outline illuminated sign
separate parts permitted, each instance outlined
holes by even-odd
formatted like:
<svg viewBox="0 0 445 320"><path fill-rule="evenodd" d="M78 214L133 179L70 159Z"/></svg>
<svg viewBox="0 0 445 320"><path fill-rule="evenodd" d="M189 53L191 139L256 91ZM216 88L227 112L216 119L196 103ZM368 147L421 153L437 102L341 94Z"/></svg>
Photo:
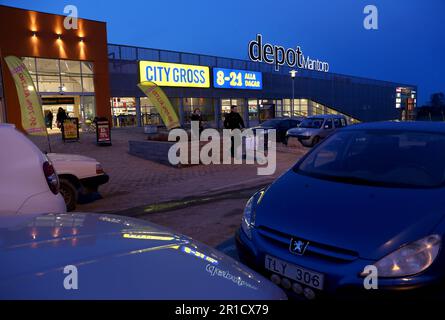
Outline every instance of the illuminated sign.
<svg viewBox="0 0 445 320"><path fill-rule="evenodd" d="M262 34L257 34L256 39L249 42L248 51L249 59L258 62L264 62L268 64L272 64L275 66L275 70L278 71L280 66L286 64L292 68L297 67L301 69L314 70L324 72L329 72L329 63L327 62L305 56L300 46L297 46L296 49L290 48L286 49L282 46L278 46L267 43L263 44Z"/></svg>
<svg viewBox="0 0 445 320"><path fill-rule="evenodd" d="M262 73L260 72L230 69L218 68L213 68L213 86L216 88L222 88L245 89L251 89L262 90Z"/></svg>
<svg viewBox="0 0 445 320"><path fill-rule="evenodd" d="M209 67L203 66L179 64L159 62L149 61L139 61L140 83L147 82L147 81L155 83L159 86L180 87L193 87L210 88L210 76Z"/></svg>

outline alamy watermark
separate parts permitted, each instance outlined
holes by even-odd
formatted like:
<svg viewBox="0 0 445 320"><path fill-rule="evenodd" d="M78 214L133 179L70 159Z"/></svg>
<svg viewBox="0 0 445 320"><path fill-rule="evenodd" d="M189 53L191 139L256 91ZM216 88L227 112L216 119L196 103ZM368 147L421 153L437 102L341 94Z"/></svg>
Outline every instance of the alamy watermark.
<svg viewBox="0 0 445 320"><path fill-rule="evenodd" d="M366 30L377 30L378 28L378 10L376 6L374 5L368 5L364 7L363 12L366 15L363 21L363 25Z"/></svg>
<svg viewBox="0 0 445 320"><path fill-rule="evenodd" d="M377 289L378 289L378 270L376 266L372 265L367 265L364 269L362 274L365 275L363 282L363 285L366 290Z"/></svg>
<svg viewBox="0 0 445 320"><path fill-rule="evenodd" d="M272 129L268 130L260 129L253 130L248 128L243 131L238 129L232 130L226 129L222 130L222 135L217 129L205 129L200 133L198 121L192 121L191 126L190 139L188 132L183 129L174 129L169 132L168 141L177 141L170 149L168 153L168 157L170 164L174 165L205 164L244 164L258 165L257 172L258 175L272 175L276 169L276 130Z"/></svg>
<svg viewBox="0 0 445 320"><path fill-rule="evenodd" d="M65 29L68 30L73 29L77 30L78 28L78 10L76 6L74 5L69 5L65 6L63 11L66 16L65 16L63 24Z"/></svg>
<svg viewBox="0 0 445 320"><path fill-rule="evenodd" d="M78 270L76 266L72 265L68 265L64 267L63 272L63 273L68 275L64 277L63 285L66 290L77 290L78 288Z"/></svg>

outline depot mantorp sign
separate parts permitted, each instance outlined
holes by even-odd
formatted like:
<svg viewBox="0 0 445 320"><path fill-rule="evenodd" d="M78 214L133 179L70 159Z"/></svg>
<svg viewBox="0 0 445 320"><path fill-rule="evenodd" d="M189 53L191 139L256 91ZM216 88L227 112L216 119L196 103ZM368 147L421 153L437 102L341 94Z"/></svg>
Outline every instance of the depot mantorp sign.
<svg viewBox="0 0 445 320"><path fill-rule="evenodd" d="M249 42L248 49L249 58L251 61L262 62L274 65L277 72L280 66L285 64L292 68L297 67L301 69L313 70L323 72L329 72L329 63L318 59L312 59L308 56L305 56L300 46L297 46L296 49L291 48L285 49L284 47L265 43L263 45L263 37L261 34L257 34L256 39Z"/></svg>

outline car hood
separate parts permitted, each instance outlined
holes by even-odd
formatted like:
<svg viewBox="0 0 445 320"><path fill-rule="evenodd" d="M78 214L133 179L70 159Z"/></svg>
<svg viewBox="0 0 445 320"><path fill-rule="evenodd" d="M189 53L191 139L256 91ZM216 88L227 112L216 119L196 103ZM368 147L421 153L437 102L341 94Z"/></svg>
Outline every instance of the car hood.
<svg viewBox="0 0 445 320"><path fill-rule="evenodd" d="M445 212L445 199L443 195L443 189L408 189L388 188L341 183L318 179L302 175L290 170L277 180L268 188L256 210L256 229L264 227L287 235L292 236L325 246L329 246L356 253L360 258L375 260L379 259L395 250L404 244L417 240L432 233L437 225L443 217Z"/></svg>
<svg viewBox="0 0 445 320"><path fill-rule="evenodd" d="M249 128L252 129L254 131L261 129L263 130L267 130L276 129L275 127L269 126L257 126Z"/></svg>
<svg viewBox="0 0 445 320"><path fill-rule="evenodd" d="M303 128L297 127L299 128L292 128L287 131L287 134L296 135L305 135L309 136L316 132L320 130L321 129L313 128Z"/></svg>
<svg viewBox="0 0 445 320"><path fill-rule="evenodd" d="M93 158L85 156L73 154L53 153L48 153L47 156L53 162L72 161L95 162L96 164L97 160Z"/></svg>
<svg viewBox="0 0 445 320"><path fill-rule="evenodd" d="M147 222L120 216L76 213L77 214L43 215L21 224L0 229L0 299L249 299L286 299L283 291L258 274L221 253L189 238L172 232ZM67 275L72 275L73 270L64 272L67 266L77 267L78 290L65 290L63 281Z"/></svg>

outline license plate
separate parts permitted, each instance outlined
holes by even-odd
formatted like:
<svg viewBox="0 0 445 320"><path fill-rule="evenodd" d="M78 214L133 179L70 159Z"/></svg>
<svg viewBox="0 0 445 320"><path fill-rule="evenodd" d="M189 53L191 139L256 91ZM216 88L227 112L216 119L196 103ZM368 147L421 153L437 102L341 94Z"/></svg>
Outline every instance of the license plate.
<svg viewBox="0 0 445 320"><path fill-rule="evenodd" d="M297 282L316 289L322 290L324 281L324 275L301 267L281 260L268 255L266 255L265 262L265 268L273 272L293 280Z"/></svg>

